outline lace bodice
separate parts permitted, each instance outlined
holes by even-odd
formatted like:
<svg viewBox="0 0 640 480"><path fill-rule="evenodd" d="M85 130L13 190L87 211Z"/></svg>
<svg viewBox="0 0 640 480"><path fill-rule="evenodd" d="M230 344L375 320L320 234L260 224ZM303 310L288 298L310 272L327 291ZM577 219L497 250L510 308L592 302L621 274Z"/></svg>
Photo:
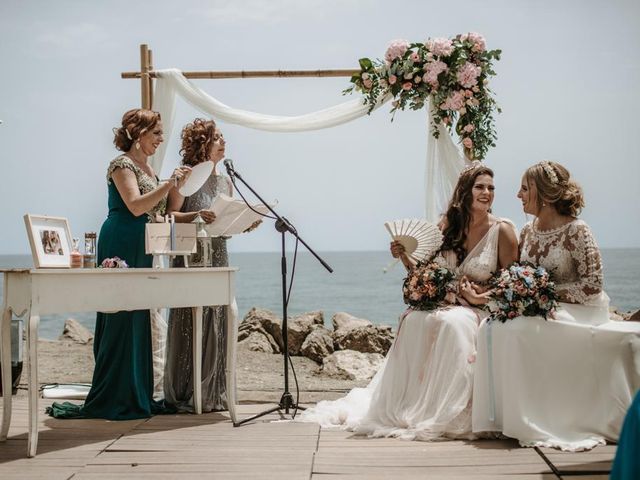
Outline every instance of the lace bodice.
<svg viewBox="0 0 640 480"><path fill-rule="evenodd" d="M552 278L556 284L556 289L560 301L568 303L585 304L593 303L602 292L603 280L602 263L599 249L589 227L584 221L576 219L561 227L550 231L537 231L535 224L535 220L527 224L521 232L520 245L520 260L542 266L550 272Z"/></svg>
<svg viewBox="0 0 640 480"><path fill-rule="evenodd" d="M491 226L485 235L468 254L460 265L456 265L457 261L454 251L446 251L439 255L435 260L455 272L457 277L466 276L472 281L479 283L486 282L498 268L498 245L499 241L500 225L505 222L515 229L515 227L511 221L507 219L499 219L495 224Z"/></svg>
<svg viewBox="0 0 640 480"><path fill-rule="evenodd" d="M107 183L110 184L113 171L118 168L126 168L131 170L135 174L140 193L142 195L150 192L158 187L158 179L150 177L148 174L141 169L126 155L120 155L110 162L107 173ZM166 211L167 198L166 196L150 210L146 212L150 222L155 221L155 214L164 215Z"/></svg>

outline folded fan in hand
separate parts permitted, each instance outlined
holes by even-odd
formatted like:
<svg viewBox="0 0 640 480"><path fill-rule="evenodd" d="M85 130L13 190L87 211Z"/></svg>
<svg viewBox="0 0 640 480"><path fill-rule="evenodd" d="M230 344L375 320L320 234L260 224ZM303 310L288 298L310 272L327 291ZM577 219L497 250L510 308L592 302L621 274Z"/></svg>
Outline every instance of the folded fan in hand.
<svg viewBox="0 0 640 480"><path fill-rule="evenodd" d="M422 219L403 219L387 222L385 222L384 226L394 240L402 244L408 257L416 262L421 261L433 253L441 246L443 239L440 229L434 224Z"/></svg>

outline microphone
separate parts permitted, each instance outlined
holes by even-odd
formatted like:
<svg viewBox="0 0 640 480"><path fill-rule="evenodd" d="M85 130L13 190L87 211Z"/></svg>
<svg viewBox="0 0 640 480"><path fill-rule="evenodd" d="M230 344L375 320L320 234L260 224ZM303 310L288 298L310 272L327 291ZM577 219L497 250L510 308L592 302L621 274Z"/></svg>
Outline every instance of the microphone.
<svg viewBox="0 0 640 480"><path fill-rule="evenodd" d="M235 172L232 159L228 158L226 158L223 162L227 171L227 172L230 176Z"/></svg>

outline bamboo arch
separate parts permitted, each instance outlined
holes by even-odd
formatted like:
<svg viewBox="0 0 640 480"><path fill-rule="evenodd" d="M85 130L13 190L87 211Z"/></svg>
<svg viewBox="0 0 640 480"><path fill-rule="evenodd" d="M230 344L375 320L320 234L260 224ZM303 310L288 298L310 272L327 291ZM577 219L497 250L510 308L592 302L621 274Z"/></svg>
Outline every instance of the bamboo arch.
<svg viewBox="0 0 640 480"><path fill-rule="evenodd" d="M265 71L246 70L238 71L189 71L181 72L185 77L191 79L219 79L242 78L265 78L269 77L276 78L327 77L349 77L361 71L358 69L332 69L328 70L287 70ZM121 79L141 79L141 108L151 109L153 104L153 79L157 77L153 67L153 55L147 44L141 44L139 48L140 50L140 71L136 72L121 72Z"/></svg>

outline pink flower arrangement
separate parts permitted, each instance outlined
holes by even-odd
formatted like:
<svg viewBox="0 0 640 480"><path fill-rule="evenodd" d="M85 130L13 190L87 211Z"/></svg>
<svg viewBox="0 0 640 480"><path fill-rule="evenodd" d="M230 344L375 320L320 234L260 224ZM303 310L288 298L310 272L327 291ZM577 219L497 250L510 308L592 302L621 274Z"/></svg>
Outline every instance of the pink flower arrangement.
<svg viewBox="0 0 640 480"><path fill-rule="evenodd" d="M367 58L360 59L360 72L353 75L351 79L353 86L347 89L345 93L357 90L363 93L365 102L373 109L381 97L389 94L393 97L391 114L409 108L415 110L423 108L428 102L434 106L431 126L433 136L438 138L441 131L438 125L443 125L451 132L457 132L469 159L483 159L489 148L495 146L494 112L500 111L488 87L489 76L495 75L492 63L500 58L500 50L487 51L484 37L475 31L449 38L436 37L423 43L411 43L406 40L393 40L388 47L383 61L373 61Z"/></svg>
<svg viewBox="0 0 640 480"><path fill-rule="evenodd" d="M453 272L435 262L425 263L419 262L408 274L403 283L403 294L404 300L411 308L424 311L434 309L451 300L455 301L455 297L451 294L454 289L454 284L455 276Z"/></svg>
<svg viewBox="0 0 640 480"><path fill-rule="evenodd" d="M100 266L100 268L129 268L129 267L125 260L124 260L117 256L116 256L112 258L105 258L102 262Z"/></svg>
<svg viewBox="0 0 640 480"><path fill-rule="evenodd" d="M385 56L385 60L390 63L396 59L403 56L408 49L410 43L406 40L399 39L397 40L393 40L388 47Z"/></svg>

